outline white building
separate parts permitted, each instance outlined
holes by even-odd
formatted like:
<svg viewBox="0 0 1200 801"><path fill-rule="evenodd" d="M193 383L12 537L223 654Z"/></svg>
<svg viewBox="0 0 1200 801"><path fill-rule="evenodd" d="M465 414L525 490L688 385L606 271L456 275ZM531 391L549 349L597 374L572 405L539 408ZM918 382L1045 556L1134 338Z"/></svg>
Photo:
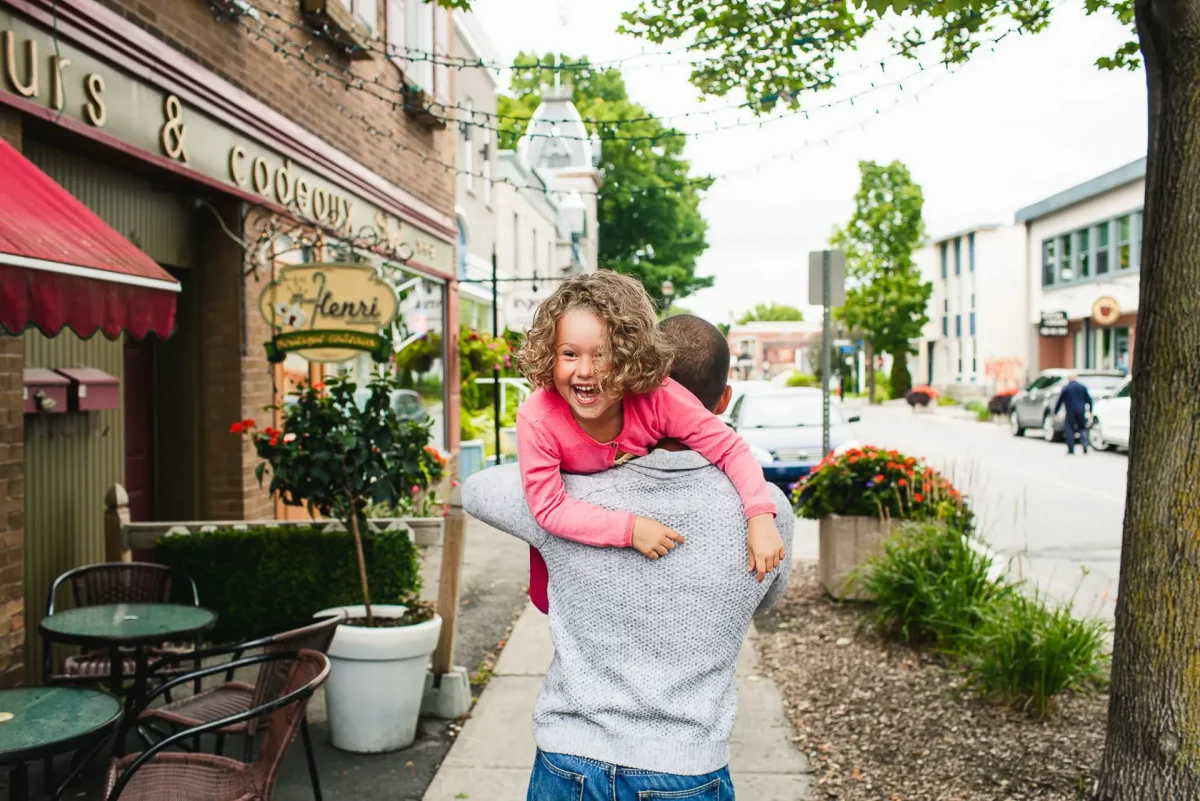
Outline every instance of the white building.
<svg viewBox="0 0 1200 801"><path fill-rule="evenodd" d="M937 237L914 255L924 279L934 284L927 311L929 319L910 368L914 384L928 384L953 397L979 397L1002 389L1024 385L1024 360L1028 349L1029 331L1015 322L1024 317L1027 289L1025 265L1025 230L1022 226L989 224Z"/></svg>
<svg viewBox="0 0 1200 801"><path fill-rule="evenodd" d="M1138 308L1145 164L1142 158L1017 211L1016 218L1026 230L1026 263L1029 287L1026 309L1022 319L1031 338L1027 356L1030 374L1045 368L1131 369ZM1043 316L1067 321L1065 326L1043 325Z"/></svg>
<svg viewBox="0 0 1200 801"><path fill-rule="evenodd" d="M822 322L792 321L755 321L732 325L727 336L731 353L731 377L740 380L753 380L768 379L790 370L813 375L820 364L814 364L810 351L819 348L822 328Z"/></svg>

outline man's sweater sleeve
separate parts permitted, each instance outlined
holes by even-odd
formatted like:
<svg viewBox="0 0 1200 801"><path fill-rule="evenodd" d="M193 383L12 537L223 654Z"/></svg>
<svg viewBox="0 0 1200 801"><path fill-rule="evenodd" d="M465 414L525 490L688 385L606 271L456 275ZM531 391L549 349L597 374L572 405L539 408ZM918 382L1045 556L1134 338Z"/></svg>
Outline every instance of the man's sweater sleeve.
<svg viewBox="0 0 1200 801"><path fill-rule="evenodd" d="M789 501L782 491L772 484L769 488L777 509L776 524L784 543L786 556L769 578L771 582L755 613L765 611L775 604L785 591L789 581L793 555L795 516Z"/></svg>
<svg viewBox="0 0 1200 801"><path fill-rule="evenodd" d="M510 534L535 547L540 547L550 535L537 525L525 499L520 471L516 463L489 468L474 474L465 481L462 487L463 508L472 516L493 527Z"/></svg>

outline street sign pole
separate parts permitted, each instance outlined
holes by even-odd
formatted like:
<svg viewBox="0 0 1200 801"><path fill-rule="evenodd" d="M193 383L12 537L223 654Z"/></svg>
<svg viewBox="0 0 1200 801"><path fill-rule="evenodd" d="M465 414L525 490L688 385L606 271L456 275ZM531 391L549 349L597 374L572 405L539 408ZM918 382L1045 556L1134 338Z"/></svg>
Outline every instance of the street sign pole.
<svg viewBox="0 0 1200 801"><path fill-rule="evenodd" d="M496 458L496 465L501 465L501 435L502 395L500 366L497 364L493 366L494 441ZM494 244L491 259L492 309L492 335L494 339L499 337L498 316L499 309L498 302L498 285L497 254Z"/></svg>
<svg viewBox="0 0 1200 801"><path fill-rule="evenodd" d="M822 295L823 317L822 352L822 409L823 413L822 430L822 456L828 455L830 448L830 390L831 356L831 253L826 249L822 254Z"/></svg>

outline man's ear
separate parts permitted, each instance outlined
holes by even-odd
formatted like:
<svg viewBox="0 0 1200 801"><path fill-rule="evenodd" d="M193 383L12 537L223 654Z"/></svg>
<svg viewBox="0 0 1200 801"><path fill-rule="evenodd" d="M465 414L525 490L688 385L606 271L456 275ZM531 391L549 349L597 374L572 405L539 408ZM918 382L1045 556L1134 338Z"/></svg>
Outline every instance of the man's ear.
<svg viewBox="0 0 1200 801"><path fill-rule="evenodd" d="M715 415L720 415L724 413L730 404L732 397L732 387L726 385L714 409L712 410Z"/></svg>

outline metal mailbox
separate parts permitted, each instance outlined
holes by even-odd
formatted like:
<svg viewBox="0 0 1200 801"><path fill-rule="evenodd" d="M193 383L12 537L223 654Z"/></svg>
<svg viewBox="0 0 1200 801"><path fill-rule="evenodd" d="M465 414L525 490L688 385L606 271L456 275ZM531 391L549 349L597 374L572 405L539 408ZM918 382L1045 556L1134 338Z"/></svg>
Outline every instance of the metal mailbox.
<svg viewBox="0 0 1200 801"><path fill-rule="evenodd" d="M120 394L119 379L98 369L88 368L61 368L56 371L69 380L68 398L70 411L94 411L120 408Z"/></svg>
<svg viewBox="0 0 1200 801"><path fill-rule="evenodd" d="M52 370L43 368L24 368L23 385L23 406L25 414L52 413L64 413L68 411L69 380Z"/></svg>

